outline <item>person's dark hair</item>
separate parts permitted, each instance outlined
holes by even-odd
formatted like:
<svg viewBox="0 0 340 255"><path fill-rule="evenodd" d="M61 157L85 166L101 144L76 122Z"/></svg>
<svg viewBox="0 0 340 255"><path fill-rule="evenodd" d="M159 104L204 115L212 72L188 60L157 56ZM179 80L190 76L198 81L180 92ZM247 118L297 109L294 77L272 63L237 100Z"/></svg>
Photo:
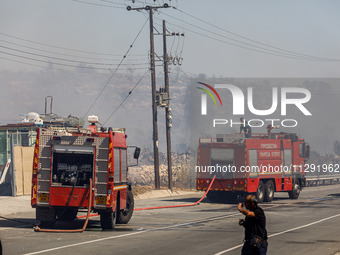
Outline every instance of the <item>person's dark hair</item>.
<svg viewBox="0 0 340 255"><path fill-rule="evenodd" d="M258 203L257 197L256 199L256 196L252 195L251 195L249 198L249 202L253 203L256 207Z"/></svg>

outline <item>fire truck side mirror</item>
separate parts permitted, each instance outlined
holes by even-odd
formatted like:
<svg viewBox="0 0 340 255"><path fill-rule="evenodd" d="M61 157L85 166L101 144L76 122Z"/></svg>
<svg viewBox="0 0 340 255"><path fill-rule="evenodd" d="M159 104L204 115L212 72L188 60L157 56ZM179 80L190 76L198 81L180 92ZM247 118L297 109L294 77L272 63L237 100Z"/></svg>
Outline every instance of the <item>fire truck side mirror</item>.
<svg viewBox="0 0 340 255"><path fill-rule="evenodd" d="M136 147L134 153L134 158L137 159L139 158L141 149L138 147Z"/></svg>

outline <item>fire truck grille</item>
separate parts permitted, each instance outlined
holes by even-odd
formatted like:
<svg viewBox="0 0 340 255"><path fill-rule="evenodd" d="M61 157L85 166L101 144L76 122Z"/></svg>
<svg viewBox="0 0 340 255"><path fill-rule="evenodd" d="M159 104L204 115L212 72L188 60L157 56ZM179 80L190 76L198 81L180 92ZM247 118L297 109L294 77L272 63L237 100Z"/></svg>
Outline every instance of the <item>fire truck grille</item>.
<svg viewBox="0 0 340 255"><path fill-rule="evenodd" d="M107 183L101 183L97 182L96 184L95 195L101 195L106 196L107 192Z"/></svg>

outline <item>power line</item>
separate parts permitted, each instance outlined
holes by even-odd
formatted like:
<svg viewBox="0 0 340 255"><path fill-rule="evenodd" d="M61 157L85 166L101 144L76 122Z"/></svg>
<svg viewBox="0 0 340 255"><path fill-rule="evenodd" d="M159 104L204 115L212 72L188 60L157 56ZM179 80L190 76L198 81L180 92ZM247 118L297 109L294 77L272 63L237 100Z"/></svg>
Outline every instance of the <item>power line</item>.
<svg viewBox="0 0 340 255"><path fill-rule="evenodd" d="M286 54L286 53L278 51L276 51L265 48L252 44L244 42L216 33L211 31L212 30L205 29L199 26L191 24L191 23L185 21L181 21L191 26L199 29L217 36L222 37L229 40L246 45L252 47L260 49L261 50L257 50L247 47L224 41L224 42L234 46L239 47L250 50L252 50L264 53L263 51L259 51L262 50L267 51L268 51L268 55L271 52L281 54ZM162 14L177 20L179 20L178 19L170 15L164 13ZM185 29L191 32L205 36L206 35L204 35L189 29ZM302 58L302 55L288 54L287 55L295 56L301 58ZM205 37L207 37L212 39L219 40L219 39L208 36Z"/></svg>
<svg viewBox="0 0 340 255"><path fill-rule="evenodd" d="M72 0L72 1L81 3L91 5L103 7L108 7L112 8L125 9L124 7L120 7L111 5L107 5L95 3L88 2L79 0Z"/></svg>
<svg viewBox="0 0 340 255"><path fill-rule="evenodd" d="M265 54L277 56L294 59L308 61L328 62L339 62L340 60L336 59L330 59L315 57L315 59L302 56L295 56L291 54L281 53L275 53L271 50L268 49L262 50L251 48L234 43L230 42L214 37L195 31L191 30L187 28L182 28L189 32L205 37L210 39L228 44L233 46L252 51L257 52L263 53ZM173 23L169 22L167 22L175 26L179 27L179 26ZM214 33L209 31L209 32L214 34Z"/></svg>
<svg viewBox="0 0 340 255"><path fill-rule="evenodd" d="M188 22L182 20L182 22L187 24L191 26L199 29L217 36L222 37L229 40L239 43L256 48L268 51L272 51L276 53L283 53L279 51L275 51L265 48L252 44L240 41L241 40L232 39L234 38L229 37L219 34L207 29L201 27ZM161 13L164 15L179 21L177 18L172 16L165 13ZM299 56L301 56L300 54Z"/></svg>
<svg viewBox="0 0 340 255"><path fill-rule="evenodd" d="M108 80L100 92L97 96L94 101L91 105L87 112L85 113L84 118L86 117L86 116L92 108L99 98L100 96L108 85L116 73L127 56L137 39L141 33L143 29L148 21L148 19L147 18L145 22L137 34L132 43L129 47L128 49L122 58L120 62Z"/></svg>
<svg viewBox="0 0 340 255"><path fill-rule="evenodd" d="M98 0L100 1L110 3L119 5L127 7L125 6L127 5L120 3L116 2L107 0Z"/></svg>
<svg viewBox="0 0 340 255"><path fill-rule="evenodd" d="M30 63L28 63L24 62L11 59L3 57L0 57L0 59L4 59L5 60L14 62L27 65L34 66L41 68L46 68L46 66L38 65ZM65 71L65 69L57 68L55 69Z"/></svg>
<svg viewBox="0 0 340 255"><path fill-rule="evenodd" d="M292 51L277 47L255 40L252 39L238 34L225 29L217 26L202 19L196 17L186 12L175 7L172 7L175 9L184 14L189 16L190 17L200 21L215 28L235 36L255 43L274 49L275 51L268 49L264 50L276 52L280 51L283 53L287 53L291 55L295 55L301 59L304 57L307 58L304 60L315 61L319 61L326 62L324 61L332 62L336 62L340 61L339 59L333 59L321 57L310 55L305 54ZM261 47L251 44L246 43L235 39L229 38L227 37L228 39L239 42L245 44L252 45L252 47L260 48L261 50ZM186 23L193 25L187 22L185 22L185 23ZM167 14L166 14L164 15L171 16ZM260 52L264 53L265 52L259 51Z"/></svg>
<svg viewBox="0 0 340 255"><path fill-rule="evenodd" d="M60 49L70 51L83 53L97 55L116 56L121 56L121 54L112 54L108 53L96 52L85 51L77 49L62 47L54 45L43 43L27 39L11 35L0 32L0 35L6 36L12 38L23 41L39 45L42 45L48 47ZM134 56L145 56L143 55L131 55Z"/></svg>
<svg viewBox="0 0 340 255"><path fill-rule="evenodd" d="M11 56L25 59L39 62L56 65L67 67L78 68L87 69L100 70L107 71L111 71L114 69L110 68L104 68L89 66L82 65L85 63L79 62L79 65L73 65L64 63L60 63L51 61L38 59L30 57L23 56L15 54L2 51L0 51L1 54L9 55ZM147 63L143 63L145 64L125 64L128 66L134 65L139 66L145 66L149 64ZM135 70L142 69L148 69L145 67L143 68L128 68L125 70L131 70L131 69ZM3 59L9 60L11 59L4 58ZM24 64L24 62L20 62L23 64ZM14 61L14 60L12 61L17 62L19 61Z"/></svg>
<svg viewBox="0 0 340 255"><path fill-rule="evenodd" d="M77 72L79 71L68 69L58 68L54 67L54 66L50 68L51 67L25 62L16 60L0 56L0 60L1 59L17 63L31 66L35 66L35 67L51 69L55 70L71 72ZM131 71L142 70L149 70L149 67L145 68L130 68L120 69L120 74L125 75L131 75ZM88 67L81 67L83 68L92 69L94 68ZM52 64L54 63L48 62L44 62L47 63ZM74 66L78 68L82 68L78 66ZM122 71L127 71L126 73ZM135 73L134 73L135 75L137 74ZM141 73L136 73L139 74ZM110 70L112 70L111 68Z"/></svg>
<svg viewBox="0 0 340 255"><path fill-rule="evenodd" d="M83 66L79 65L79 66L67 64L63 64L55 62L48 61L36 59L34 58L22 56L6 52L0 51L0 53L12 56L26 59L35 61L40 62L51 64L63 66L67 67L82 68L88 69L103 70L109 71L113 69L107 68L99 68L87 66Z"/></svg>
<svg viewBox="0 0 340 255"><path fill-rule="evenodd" d="M100 65L111 66L115 64L110 64L95 62L90 62L82 61L80 62L76 60L72 60L63 58L56 57L44 55L30 52L17 49L0 45L0 49L1 48L5 49L22 53L30 55L32 55L40 57L48 58L50 59L63 61L76 63L87 64L96 65Z"/></svg>
<svg viewBox="0 0 340 255"><path fill-rule="evenodd" d="M105 58L89 57L74 55L70 54L66 54L52 51L40 49L39 48L31 47L26 45L15 43L5 40L0 39L0 42L4 42L8 44L17 46L33 50L57 55L72 57L77 58L87 59L105 61L117 61L121 59L119 58L120 59ZM141 59L135 58L137 59L130 59L128 60L138 61L143 60L143 61L147 59ZM147 56L142 54L139 56ZM120 54L119 56L121 56Z"/></svg>
<svg viewBox="0 0 340 255"><path fill-rule="evenodd" d="M134 90L140 83L145 77L149 72L151 70L147 70L144 74L140 79L128 93L124 99L122 101L116 108L112 113L107 119L104 123L103 125L105 125L112 117L118 110L123 104L132 93Z"/></svg>

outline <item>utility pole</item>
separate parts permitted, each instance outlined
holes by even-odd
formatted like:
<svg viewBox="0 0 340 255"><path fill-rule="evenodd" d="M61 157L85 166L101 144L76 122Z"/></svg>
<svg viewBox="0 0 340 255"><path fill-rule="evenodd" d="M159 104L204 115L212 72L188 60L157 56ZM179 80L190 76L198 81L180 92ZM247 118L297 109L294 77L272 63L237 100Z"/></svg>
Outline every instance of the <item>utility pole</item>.
<svg viewBox="0 0 340 255"><path fill-rule="evenodd" d="M170 119L172 118L171 114L170 101L168 101L168 105L165 109L166 127L166 137L167 149L168 171L168 187L171 191L173 190L172 169L171 145L171 124ZM169 100L170 99L169 88L169 84L168 65L168 61L167 46L166 39L167 33L166 26L166 22L167 21L163 20L163 51L164 73L165 91L168 95Z"/></svg>
<svg viewBox="0 0 340 255"><path fill-rule="evenodd" d="M155 182L155 188L156 190L160 189L160 182L159 161L158 138L158 132L157 113L156 90L156 82L155 63L155 59L154 36L153 13L153 11L162 8L167 8L170 6L166 3L162 6L147 6L139 8L133 8L130 6L126 7L128 11L133 10L145 10L149 11L150 33L150 64L151 76L152 98L152 105L153 127L153 138L154 158L154 162Z"/></svg>
<svg viewBox="0 0 340 255"><path fill-rule="evenodd" d="M153 14L153 9L151 6L149 10L150 30L150 55L151 73L152 95L152 105L153 127L153 138L154 156L154 160L155 182L155 188L156 190L160 189L160 183L159 162L158 140L158 131L157 114L156 93L156 83L155 62L154 40Z"/></svg>

